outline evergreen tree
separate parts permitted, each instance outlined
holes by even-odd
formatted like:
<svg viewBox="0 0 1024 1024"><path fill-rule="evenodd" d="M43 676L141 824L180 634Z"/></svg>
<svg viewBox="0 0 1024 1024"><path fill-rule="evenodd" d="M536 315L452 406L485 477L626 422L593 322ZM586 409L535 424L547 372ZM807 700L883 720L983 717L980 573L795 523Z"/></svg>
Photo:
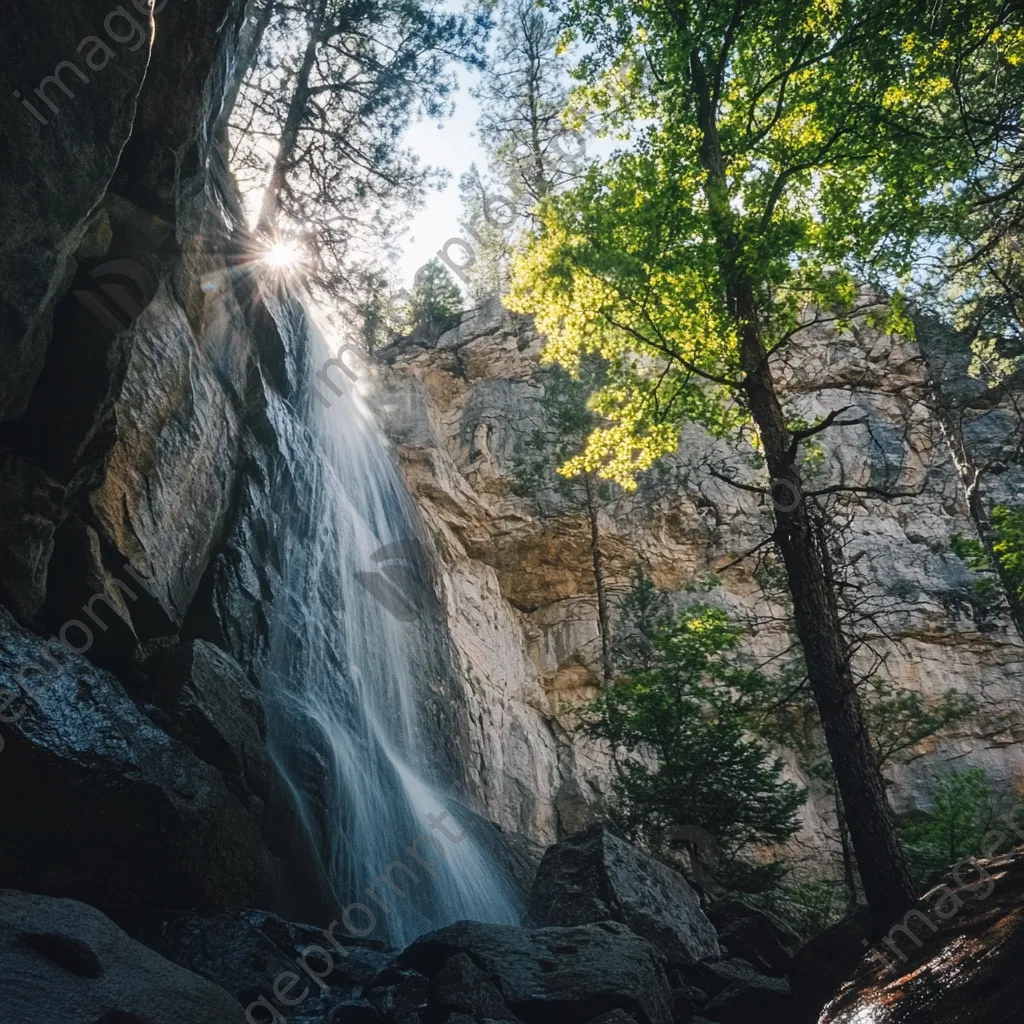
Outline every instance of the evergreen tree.
<svg viewBox="0 0 1024 1024"><path fill-rule="evenodd" d="M418 271L408 306L407 325L409 329L423 331L431 338L435 338L458 323L460 315L464 308L461 290L439 260L433 258Z"/></svg>
<svg viewBox="0 0 1024 1024"><path fill-rule="evenodd" d="M504 0L500 5L495 51L474 94L483 108L478 127L481 142L489 157L493 176L513 199L522 198L528 208L548 194L570 182L577 174L565 141L568 134L561 119L569 98L567 61L557 52L560 32L557 20L533 0Z"/></svg>
<svg viewBox="0 0 1024 1024"><path fill-rule="evenodd" d="M559 51L558 20L532 0L501 0L495 51L474 94L482 106L477 129L489 163L485 174L475 166L459 180L464 224L473 241L475 259L468 272L475 297L482 298L507 291L509 261L538 201L572 183L581 173L584 150L582 136L564 125L563 117L569 98L568 63Z"/></svg>
<svg viewBox="0 0 1024 1024"><path fill-rule="evenodd" d="M991 793L985 771L979 767L950 771L940 777L932 792L932 811L907 822L901 827L900 834L914 873L921 884L932 882L961 858L978 856L982 838L990 827L992 815Z"/></svg>
<svg viewBox="0 0 1024 1024"><path fill-rule="evenodd" d="M454 64L480 65L482 37L489 23L486 16L448 13L434 0L260 0L245 31L245 45L261 53L242 83L230 122L234 146L233 163L244 192L262 196L256 230L269 248L278 239L298 238L304 251L304 273L336 302L354 305L365 296L363 271L386 264L398 234L428 188L441 182L444 176L424 165L402 141L408 126L418 117L442 118L450 108Z"/></svg>
<svg viewBox="0 0 1024 1024"><path fill-rule="evenodd" d="M646 575L639 570L623 605L616 651L626 674L581 710L584 732L612 744L616 772L616 810L629 834L657 849L674 827L698 826L711 834L718 846L722 862L715 868L716 878L728 886L758 891L778 881L785 868L779 861L756 864L751 857L761 846L787 841L798 828L797 812L806 794L782 777L782 764L748 729L772 684L759 673L741 665L735 653L741 635L722 612L699 604L670 616Z"/></svg>

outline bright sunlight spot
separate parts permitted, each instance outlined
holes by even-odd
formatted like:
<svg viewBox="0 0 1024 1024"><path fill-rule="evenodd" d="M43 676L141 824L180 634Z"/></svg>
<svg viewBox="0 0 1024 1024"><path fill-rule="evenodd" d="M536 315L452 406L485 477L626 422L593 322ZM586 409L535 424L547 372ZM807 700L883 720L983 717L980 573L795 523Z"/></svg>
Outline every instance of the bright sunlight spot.
<svg viewBox="0 0 1024 1024"><path fill-rule="evenodd" d="M295 267L303 261L303 250L296 240L286 240L274 244L263 256L264 262L273 267L284 269Z"/></svg>

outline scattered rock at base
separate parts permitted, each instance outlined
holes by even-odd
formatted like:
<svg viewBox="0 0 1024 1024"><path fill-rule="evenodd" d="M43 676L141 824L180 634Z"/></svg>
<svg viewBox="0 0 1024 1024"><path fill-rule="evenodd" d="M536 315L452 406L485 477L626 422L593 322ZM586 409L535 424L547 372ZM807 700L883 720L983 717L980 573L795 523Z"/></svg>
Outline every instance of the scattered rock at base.
<svg viewBox="0 0 1024 1024"><path fill-rule="evenodd" d="M574 927L523 928L511 925L489 925L464 921L425 935L408 947L398 958L398 964L435 978L454 955L465 954L491 981L506 1007L527 1024L587 1024L595 1018L617 1009L631 1015L638 1024L672 1024L673 995L665 974L663 957L654 946L619 923L610 921Z"/></svg>
<svg viewBox="0 0 1024 1024"><path fill-rule="evenodd" d="M575 926L606 920L618 921L662 950L669 962L693 962L720 955L720 948L714 928L700 907L697 895L680 874L636 849L607 826L599 823L549 848L540 862L528 903L528 922L541 926Z"/></svg>
<svg viewBox="0 0 1024 1024"><path fill-rule="evenodd" d="M775 916L751 907L738 900L722 900L711 903L704 911L717 932L720 942L727 948L730 956L746 960L761 971L770 975L784 975L794 954L800 949L802 942L799 935Z"/></svg>

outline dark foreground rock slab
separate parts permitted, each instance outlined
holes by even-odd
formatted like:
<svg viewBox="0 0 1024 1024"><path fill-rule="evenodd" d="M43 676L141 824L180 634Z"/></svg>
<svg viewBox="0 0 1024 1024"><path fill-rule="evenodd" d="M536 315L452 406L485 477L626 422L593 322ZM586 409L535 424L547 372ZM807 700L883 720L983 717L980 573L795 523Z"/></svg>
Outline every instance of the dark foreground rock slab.
<svg viewBox="0 0 1024 1024"><path fill-rule="evenodd" d="M245 1024L245 1014L237 1002L219 986L173 964L129 937L99 911L74 900L52 898L4 889L0 893L0 1004L3 1008L3 1020L18 1024L181 1024Z"/></svg>
<svg viewBox="0 0 1024 1024"><path fill-rule="evenodd" d="M617 920L658 947L671 962L690 962L719 955L720 949L714 928L701 909L696 894L681 875L635 849L606 826L599 824L547 849L537 872L528 905L529 922L543 926L576 926L604 920Z"/></svg>
<svg viewBox="0 0 1024 1024"><path fill-rule="evenodd" d="M0 846L0 885L85 900L125 925L139 913L172 913L198 905L217 907L252 904L258 899L266 858L257 821L230 790L216 770L151 723L112 675L53 642L49 647L0 609L0 701L4 702L3 765L6 782L0 789L0 813L5 837Z"/></svg>
<svg viewBox="0 0 1024 1024"><path fill-rule="evenodd" d="M576 927L527 929L510 925L485 925L472 922L460 922L421 937L400 955L399 964L435 979L452 958L462 953L483 972L494 986L508 1010L527 1024L584 1024L617 1008L631 1015L640 1024L669 1024L672 1020L673 995L663 969L663 958L652 945L618 923L610 921Z"/></svg>
<svg viewBox="0 0 1024 1024"><path fill-rule="evenodd" d="M883 940L876 942L820 1016L820 1024L995 1024L1007 1024L1021 1020L1024 991L1024 854L980 861L976 867L965 864L922 898L910 915L895 923Z"/></svg>

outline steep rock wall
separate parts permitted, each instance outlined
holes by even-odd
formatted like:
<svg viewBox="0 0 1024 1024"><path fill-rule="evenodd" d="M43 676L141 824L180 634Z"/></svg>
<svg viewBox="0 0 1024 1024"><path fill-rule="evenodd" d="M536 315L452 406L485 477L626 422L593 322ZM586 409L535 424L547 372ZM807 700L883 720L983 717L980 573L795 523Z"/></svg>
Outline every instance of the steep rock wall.
<svg viewBox="0 0 1024 1024"><path fill-rule="evenodd" d="M433 535L444 572L443 590L476 728L473 781L489 814L545 842L580 825L608 789L609 763L600 750L573 737L566 704L597 693L600 650L587 521L552 492L522 499L512 492L516 461L526 457L544 415L533 373L543 341L528 322L491 301L433 343L413 339L385 351L378 385L381 407L408 481ZM937 772L945 765L981 765L1000 795L1024 788L1024 714L1021 709L1024 648L1003 607L979 608L969 572L948 547L951 534L973 532L956 474L933 413L928 366L917 343L883 335L859 319L848 332L810 325L798 341L802 369L778 367L790 411L810 421L844 405L862 423L823 435L821 464L812 481L819 490L840 484L860 489L834 500L832 514L843 527L843 542L863 644L856 657L862 670L877 661L896 683L934 699L950 689L972 693L981 703L978 717L913 749L888 771L897 812L925 809ZM618 492L601 504L599 519L610 589L623 592L633 562L645 561L658 585L674 592L677 603L692 599L686 588L719 571L722 585L706 595L752 626L757 655L777 654L787 647L786 609L776 592L765 593L753 560L735 561L767 537L765 500L708 474L709 463L753 484L751 469L731 446L687 425L677 453L643 478L634 494ZM823 847L836 852L832 804L814 787L795 846L816 857ZM878 491L905 495L883 500Z"/></svg>

